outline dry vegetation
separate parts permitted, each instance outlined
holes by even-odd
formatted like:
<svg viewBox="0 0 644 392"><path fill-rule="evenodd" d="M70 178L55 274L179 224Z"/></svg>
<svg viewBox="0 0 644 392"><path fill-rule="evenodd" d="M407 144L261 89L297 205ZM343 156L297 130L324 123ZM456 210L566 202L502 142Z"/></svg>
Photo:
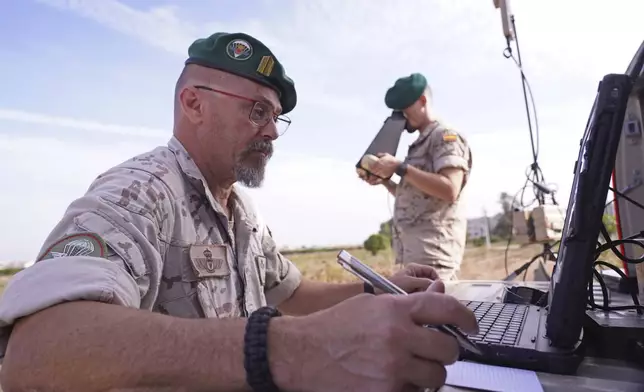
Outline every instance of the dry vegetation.
<svg viewBox="0 0 644 392"><path fill-rule="evenodd" d="M497 280L506 277L504 265L505 244L495 244L489 249L482 247L467 247L459 275L459 279L482 279ZM289 254L286 256L299 267L305 277L319 281L334 282L343 282L357 279L337 264L336 257L338 251L324 251L322 252ZM379 272L389 275L398 268L393 263L394 258L391 248L374 255L363 249L350 249L350 253ZM508 268L510 272L517 268L532 257L541 252L542 246L534 244L523 247L512 244L508 252ZM532 275L528 275L529 280Z"/></svg>
<svg viewBox="0 0 644 392"><path fill-rule="evenodd" d="M511 245L508 252L508 274L505 269L504 264L506 243L496 243L489 249L482 247L467 247L458 278L464 280L500 280L529 260L534 256L542 252L542 244L533 244L522 246L515 244ZM299 267L305 277L313 280L329 282L344 282L356 280L354 276L344 270L336 261L337 250L326 250L326 251L303 253L290 253L286 256ZM394 258L391 248L380 252L375 256L362 248L347 249L350 253L379 272L388 275L397 270L393 262ZM612 263L621 267L621 262L608 250L602 255L601 259ZM528 271L527 280L533 280L533 272L538 263L534 263ZM551 261L548 265L550 271L553 265Z"/></svg>

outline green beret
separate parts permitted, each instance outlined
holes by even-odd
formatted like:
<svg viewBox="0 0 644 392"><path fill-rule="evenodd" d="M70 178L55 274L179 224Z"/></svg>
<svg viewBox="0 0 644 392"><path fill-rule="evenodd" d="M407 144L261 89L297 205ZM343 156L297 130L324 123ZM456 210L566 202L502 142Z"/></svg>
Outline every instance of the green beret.
<svg viewBox="0 0 644 392"><path fill-rule="evenodd" d="M410 106L419 99L425 90L428 84L426 79L421 73L414 73L406 77L402 77L396 80L395 84L387 90L385 97L385 103L388 108L395 110L402 110Z"/></svg>
<svg viewBox="0 0 644 392"><path fill-rule="evenodd" d="M293 80L287 76L282 65L271 51L261 42L252 36L242 33L231 33L217 32L206 38L198 39L191 44L188 50L189 57L184 64L195 64L228 72L257 82L273 89L278 93L283 114L290 112L296 106L297 98Z"/></svg>

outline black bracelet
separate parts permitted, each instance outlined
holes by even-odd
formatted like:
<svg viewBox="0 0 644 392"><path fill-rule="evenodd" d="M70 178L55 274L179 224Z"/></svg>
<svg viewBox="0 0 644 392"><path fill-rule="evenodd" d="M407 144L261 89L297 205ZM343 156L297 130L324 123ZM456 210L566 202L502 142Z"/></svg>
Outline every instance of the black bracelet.
<svg viewBox="0 0 644 392"><path fill-rule="evenodd" d="M253 391L260 392L278 392L279 388L274 383L268 362L267 335L269 323L272 317L277 317L282 315L276 308L266 306L257 310L251 314L247 321L244 340L244 365L246 372L246 381Z"/></svg>
<svg viewBox="0 0 644 392"><path fill-rule="evenodd" d="M370 284L366 282L364 284L364 292L370 294L375 294L375 292L374 287Z"/></svg>
<svg viewBox="0 0 644 392"><path fill-rule="evenodd" d="M395 173L396 174L401 177L401 178L405 176L407 172L408 164L404 162L403 162L396 168Z"/></svg>

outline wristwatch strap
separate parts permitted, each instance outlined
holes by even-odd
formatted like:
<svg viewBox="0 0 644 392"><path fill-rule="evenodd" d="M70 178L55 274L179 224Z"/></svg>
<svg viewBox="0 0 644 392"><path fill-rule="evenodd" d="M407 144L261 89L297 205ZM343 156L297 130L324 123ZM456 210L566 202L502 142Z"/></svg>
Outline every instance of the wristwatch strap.
<svg viewBox="0 0 644 392"><path fill-rule="evenodd" d="M258 392L279 392L279 388L275 384L273 380L268 361L267 335L270 318L282 316L276 308L265 306L252 313L248 319L245 330L244 345L244 365L246 372L246 381L253 391Z"/></svg>
<svg viewBox="0 0 644 392"><path fill-rule="evenodd" d="M402 178L403 177L406 175L408 167L408 164L404 162L403 162L396 168L395 173L396 174Z"/></svg>

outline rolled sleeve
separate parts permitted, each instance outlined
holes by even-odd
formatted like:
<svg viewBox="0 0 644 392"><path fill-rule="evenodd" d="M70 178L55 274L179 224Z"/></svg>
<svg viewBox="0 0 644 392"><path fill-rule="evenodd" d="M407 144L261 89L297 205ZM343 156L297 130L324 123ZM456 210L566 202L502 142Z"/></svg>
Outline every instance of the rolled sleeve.
<svg viewBox="0 0 644 392"><path fill-rule="evenodd" d="M272 306L277 306L289 298L300 285L302 278L301 273L295 264L278 252L277 248L268 228L264 228L263 243L263 251L266 258L266 276L264 289L267 303Z"/></svg>
<svg viewBox="0 0 644 392"><path fill-rule="evenodd" d="M134 184L153 184L149 186L160 186L150 181L150 174L143 171L117 169L107 173L94 182L85 195L71 203L60 221L48 236L34 264L15 275L9 282L0 300L0 358L4 357L13 324L19 319L64 302L77 301L94 301L136 308L150 309L156 295L158 277L163 264L161 258L162 251L158 236L161 230L158 212L163 212L167 205L154 204L150 199L154 189L147 189L135 197L124 198L125 191Z"/></svg>
<svg viewBox="0 0 644 392"><path fill-rule="evenodd" d="M454 168L461 169L467 172L470 170L470 150L466 141L459 135L450 131L444 131L437 135L437 139L433 145L433 149L429 152L433 158L434 171L439 172L446 168Z"/></svg>
<svg viewBox="0 0 644 392"><path fill-rule="evenodd" d="M11 325L18 319L63 302L81 300L87 300L138 308L140 304L140 298L137 284L131 276L119 266L119 262L115 260L103 259L92 257L75 256L43 260L16 274L4 291L0 308L0 327Z"/></svg>
<svg viewBox="0 0 644 392"><path fill-rule="evenodd" d="M21 318L26 317L53 306L67 302L85 300L139 308L141 303L138 284L122 267L122 260L117 255L106 259L91 257L75 256L42 260L14 275L4 290L0 304L0 360L4 358L14 323Z"/></svg>
<svg viewBox="0 0 644 392"><path fill-rule="evenodd" d="M292 262L280 254L278 252L278 264L283 273L279 278L279 283L266 291L265 293L268 305L277 306L292 296L292 295L299 286L301 282L302 278L301 272L299 270Z"/></svg>

